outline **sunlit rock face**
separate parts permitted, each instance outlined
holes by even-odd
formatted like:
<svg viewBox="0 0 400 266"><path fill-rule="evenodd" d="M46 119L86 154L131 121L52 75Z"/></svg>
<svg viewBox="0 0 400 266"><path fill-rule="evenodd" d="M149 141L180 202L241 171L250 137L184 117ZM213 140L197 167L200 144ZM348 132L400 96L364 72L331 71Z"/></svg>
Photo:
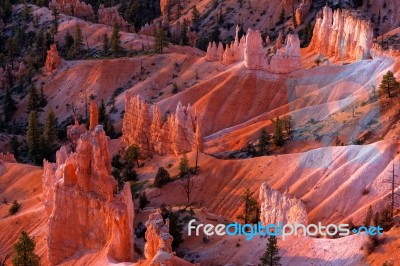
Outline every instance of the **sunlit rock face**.
<svg viewBox="0 0 400 266"><path fill-rule="evenodd" d="M116 24L123 30L129 30L129 23L126 21L124 19L119 12L119 6L109 7L105 7L102 3L99 7L97 15L98 15L98 21L99 23L107 25L112 26Z"/></svg>
<svg viewBox="0 0 400 266"><path fill-rule="evenodd" d="M304 205L298 198L292 197L286 192L283 194L269 187L267 183L263 183L260 188L259 198L261 203L261 211L260 218L263 225L267 225L272 223L277 225L280 221L284 224L292 224L299 223L307 226L307 214L306 209Z"/></svg>
<svg viewBox="0 0 400 266"><path fill-rule="evenodd" d="M316 21L313 33L313 36L308 49L326 56L333 57L337 60L357 60L370 58L370 52L373 42L373 28L370 22L359 17L354 13L348 10L342 10L338 9L333 12L331 8L327 6L325 6Z"/></svg>
<svg viewBox="0 0 400 266"><path fill-rule="evenodd" d="M66 14L67 15L75 16L81 18L91 20L93 19L94 15L93 9L91 5L80 1L81 0L52 0L49 5L50 9L55 8L62 13Z"/></svg>
<svg viewBox="0 0 400 266"><path fill-rule="evenodd" d="M140 262L134 265L141 265L164 266L189 266L193 264L186 261L176 256L172 249L172 245L173 237L169 233L169 223L168 219L164 222L160 212L158 210L157 212L150 214L146 224L147 229L145 235L146 241L145 248L144 252L146 260Z"/></svg>
<svg viewBox="0 0 400 266"><path fill-rule="evenodd" d="M244 61L244 65L247 69L254 70L261 70L273 73L282 74L289 73L301 68L300 42L298 36L290 34L287 36L285 48L283 45L283 37L281 33L276 42L276 46L277 50L276 54L267 54L267 50L264 48L261 33L257 30L255 31L250 28L247 32L246 36L239 40L238 35L239 29L237 26L236 37L234 42L226 46L225 50L223 50L223 44L209 43L206 55L206 60L211 61L219 61L223 64L228 65L237 62ZM268 36L265 41L268 45L270 42Z"/></svg>
<svg viewBox="0 0 400 266"><path fill-rule="evenodd" d="M68 154L64 146L56 153L56 163L50 163L44 160L44 173L42 178L45 208L48 216L48 237L47 241L48 251L48 258L51 264L58 264L72 256L80 256L87 252L104 252L112 258L118 261L131 261L133 257L133 224L134 212L130 188L127 183L121 190L118 189L117 182L110 173L111 169L110 157L108 149L108 138L105 134L102 126L97 126L94 130L83 133L79 138L75 153Z"/></svg>
<svg viewBox="0 0 400 266"><path fill-rule="evenodd" d="M99 113L98 107L95 101L93 99L90 103L90 115L89 130L94 130L97 125L98 125Z"/></svg>
<svg viewBox="0 0 400 266"><path fill-rule="evenodd" d="M140 147L142 155L146 157L155 154L163 155L168 154L174 154L176 155L198 149L202 152L203 143L201 131L201 124L197 115L192 113L190 105L186 107L179 103L174 113L167 116L164 119L157 105L151 107L147 104L137 95L127 95L125 106L126 110L124 115L122 129L122 142L125 146L129 146L135 144Z"/></svg>
<svg viewBox="0 0 400 266"><path fill-rule="evenodd" d="M52 72L60 67L61 63L61 59L58 52L56 44L52 44L50 47L50 50L47 51L47 55L45 65L45 67L48 72Z"/></svg>
<svg viewBox="0 0 400 266"><path fill-rule="evenodd" d="M311 7L312 1L310 0L302 0L302 1L295 11L296 21L298 24L298 25L302 24L309 13Z"/></svg>

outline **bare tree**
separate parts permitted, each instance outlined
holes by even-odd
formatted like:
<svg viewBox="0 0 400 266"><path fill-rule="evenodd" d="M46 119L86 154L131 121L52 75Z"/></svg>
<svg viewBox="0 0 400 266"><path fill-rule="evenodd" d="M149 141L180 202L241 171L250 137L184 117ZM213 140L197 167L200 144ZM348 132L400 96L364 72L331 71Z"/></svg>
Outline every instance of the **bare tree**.
<svg viewBox="0 0 400 266"><path fill-rule="evenodd" d="M384 180L383 182L391 185L390 191L391 190L389 197L390 201L391 215L393 218L394 214L394 210L396 206L398 206L397 202L396 201L396 197L400 195L397 191L399 186L399 183L396 182L396 178L398 177L395 172L395 166L394 162L395 158L393 158L392 165L392 170L388 171L391 173L390 178Z"/></svg>
<svg viewBox="0 0 400 266"><path fill-rule="evenodd" d="M193 190L194 184L194 182L193 177L191 173L188 173L181 179L179 183L180 185L184 190L186 197L186 201L187 205L190 205L190 197Z"/></svg>

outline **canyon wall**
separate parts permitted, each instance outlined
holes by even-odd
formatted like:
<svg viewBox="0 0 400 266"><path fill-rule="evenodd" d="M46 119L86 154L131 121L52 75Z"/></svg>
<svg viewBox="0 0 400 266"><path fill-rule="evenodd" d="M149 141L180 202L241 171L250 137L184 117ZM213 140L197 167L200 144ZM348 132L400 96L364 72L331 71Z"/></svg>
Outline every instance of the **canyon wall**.
<svg viewBox="0 0 400 266"><path fill-rule="evenodd" d="M62 13L66 14L67 15L73 16L87 20L93 20L94 14L92 6L89 4L84 3L79 0L52 0L49 4L49 9L55 8Z"/></svg>
<svg viewBox="0 0 400 266"><path fill-rule="evenodd" d="M334 57L337 60L354 60L367 59L371 57L370 52L373 42L373 28L370 22L361 18L351 11L338 9L333 12L331 8L327 6L325 6L316 21L311 42L308 48L308 50L330 57Z"/></svg>
<svg viewBox="0 0 400 266"><path fill-rule="evenodd" d="M8 162L15 163L17 162L13 154L11 153L4 153L0 152L0 164L1 166L4 162Z"/></svg>
<svg viewBox="0 0 400 266"><path fill-rule="evenodd" d="M186 107L179 103L174 113L164 117L156 104L152 108L137 95L131 95L127 94L125 102L125 112L122 127L122 142L126 147L135 144L140 147L142 155L146 157L156 154L162 155L169 154L173 154L177 155L197 149L202 152L203 144L200 120L195 112L193 116L190 105Z"/></svg>
<svg viewBox="0 0 400 266"><path fill-rule="evenodd" d="M52 44L47 52L47 55L45 64L45 68L48 72L52 73L54 70L58 69L61 65L61 59L58 53L57 46L56 44Z"/></svg>
<svg viewBox="0 0 400 266"><path fill-rule="evenodd" d="M120 29L125 31L134 30L133 25L130 29L130 26L128 22L124 20L124 19L119 12L119 4L118 6L110 7L105 7L102 3L99 7L97 15L98 15L98 21L99 23L107 25L112 26L116 23L120 28Z"/></svg>
<svg viewBox="0 0 400 266"><path fill-rule="evenodd" d="M238 35L239 29L237 26L235 40L232 44L228 44L224 51L222 43L209 43L206 55L206 60L211 61L221 61L221 63L226 65L240 61L244 61L244 64L247 69L256 70L261 70L273 73L284 74L300 69L301 65L300 42L298 36L289 34L287 37L285 47L281 48L281 45L278 45L276 54L268 54L265 48L264 50L262 37L260 31L254 31L250 28L247 32L246 36L239 40ZM278 37L278 44L282 42ZM269 38L266 38L266 42L269 42Z"/></svg>
<svg viewBox="0 0 400 266"><path fill-rule="evenodd" d="M292 197L286 192L283 194L269 187L267 183L263 183L260 188L259 198L261 202L261 210L260 219L263 225L267 225L271 223L276 224L280 222L284 224L288 224L300 223L307 226L307 213L306 209L304 205L298 198Z"/></svg>
<svg viewBox="0 0 400 266"><path fill-rule="evenodd" d="M106 254L117 261L131 261L133 257L133 224L134 212L130 187L128 183L122 188L118 188L117 182L110 173L111 169L110 156L108 148L108 139L101 125L97 126L94 130L83 133L77 143L76 152L69 154L64 146L56 154L56 163L50 163L44 160L44 170L42 181L45 208L48 216L48 236L47 240L48 252L48 259L52 265L60 263L72 256L83 256L86 252Z"/></svg>

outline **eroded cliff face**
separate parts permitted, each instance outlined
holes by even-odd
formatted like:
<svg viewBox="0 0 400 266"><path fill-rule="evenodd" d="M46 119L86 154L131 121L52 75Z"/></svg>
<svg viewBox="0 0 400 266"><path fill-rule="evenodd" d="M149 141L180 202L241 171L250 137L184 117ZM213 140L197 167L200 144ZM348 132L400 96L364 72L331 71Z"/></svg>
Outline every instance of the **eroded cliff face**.
<svg viewBox="0 0 400 266"><path fill-rule="evenodd" d="M190 104L186 107L179 103L174 114L167 115L164 123L163 117L157 105L151 107L147 104L137 95L134 96L127 94L125 105L125 112L122 127L122 142L125 146L129 146L135 144L139 146L142 154L146 157L155 154L163 155L168 154L173 154L177 155L197 149L202 152L203 144L200 120L196 114L192 115Z"/></svg>
<svg viewBox="0 0 400 266"><path fill-rule="evenodd" d="M48 251L48 259L52 265L58 264L72 256L81 257L85 252L106 254L118 261L131 261L133 257L133 224L134 212L130 188L127 183L121 190L118 189L117 182L111 175L111 166L108 148L108 139L104 132L102 126L97 126L94 130L83 133L78 140L75 153L68 154L64 146L56 153L56 163L44 162L43 187L45 209L48 215L48 237L47 241Z"/></svg>
<svg viewBox="0 0 400 266"><path fill-rule="evenodd" d="M51 73L52 72L60 67L61 63L61 59L58 52L56 44L52 44L50 47L50 50L47 51L47 55L45 65L46 70Z"/></svg>
<svg viewBox="0 0 400 266"><path fill-rule="evenodd" d="M326 56L333 57L337 60L354 60L367 59L371 57L370 52L373 42L373 28L370 22L359 17L354 13L348 10L342 10L338 9L333 12L331 8L327 6L325 6L316 21L312 39L308 48L309 50Z"/></svg>
<svg viewBox="0 0 400 266"><path fill-rule="evenodd" d="M289 73L295 70L300 69L301 65L300 45L299 36L289 34L286 41L286 46L282 48L282 36L277 40L276 45L277 50L276 54L268 54L266 49L264 47L262 37L260 31L255 31L250 28L245 37L239 40L238 35L239 29L237 26L235 40L232 44L228 44L224 50L222 44L210 43L207 50L206 57L207 61L222 61L220 62L227 65L239 61L244 61L244 64L247 69L256 70L263 70L268 72L282 74ZM266 43L269 43L269 38L266 38Z"/></svg>
<svg viewBox="0 0 400 266"><path fill-rule="evenodd" d="M4 162L8 162L15 163L17 162L13 154L11 153L4 153L0 152L0 165L4 163Z"/></svg>
<svg viewBox="0 0 400 266"><path fill-rule="evenodd" d="M259 198L261 202L261 210L260 219L263 225L267 225L271 223L276 224L280 222L284 224L291 224L300 223L307 226L307 214L305 205L298 199L294 197L292 197L286 192L283 194L269 187L267 183L263 183L260 188Z"/></svg>
<svg viewBox="0 0 400 266"><path fill-rule="evenodd" d="M89 4L84 3L79 0L52 0L49 5L49 9L55 8L62 13L67 14L65 15L75 16L80 18L92 20L94 16L93 7Z"/></svg>
<svg viewBox="0 0 400 266"><path fill-rule="evenodd" d="M102 3L99 7L97 15L98 15L98 21L99 23L107 25L112 26L116 23L120 28L121 29L125 31L134 30L133 25L131 30L129 27L129 23L126 21L124 19L119 12L119 6L109 7L105 7Z"/></svg>

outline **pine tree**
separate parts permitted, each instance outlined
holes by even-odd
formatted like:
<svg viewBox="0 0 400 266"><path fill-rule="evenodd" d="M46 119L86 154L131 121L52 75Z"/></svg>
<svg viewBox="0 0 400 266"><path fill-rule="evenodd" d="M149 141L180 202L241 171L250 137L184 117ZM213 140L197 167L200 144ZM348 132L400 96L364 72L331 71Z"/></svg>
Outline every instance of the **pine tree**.
<svg viewBox="0 0 400 266"><path fill-rule="evenodd" d="M101 125L105 126L107 111L106 113L106 108L104 99L102 99L101 102L99 109L98 119L100 124L103 124Z"/></svg>
<svg viewBox="0 0 400 266"><path fill-rule="evenodd" d="M393 72L389 71L383 76L383 78L379 87L379 90L383 93L387 94L387 98L391 98L397 95L400 85L399 83L394 76Z"/></svg>
<svg viewBox="0 0 400 266"><path fill-rule="evenodd" d="M46 154L45 158L50 160L55 158L52 158L57 147L56 148L57 134L57 123L58 125L57 118L51 108L50 108L47 113L46 122L45 120L44 137L44 142L47 148L46 149Z"/></svg>
<svg viewBox="0 0 400 266"><path fill-rule="evenodd" d="M71 35L69 31L68 30L64 38L65 45L65 49L67 52L72 49L73 43L74 45L74 40L72 35Z"/></svg>
<svg viewBox="0 0 400 266"><path fill-rule="evenodd" d="M169 173L164 167L160 167L158 170L158 171L154 180L154 186L158 188L160 188L169 182L170 178L170 174Z"/></svg>
<svg viewBox="0 0 400 266"><path fill-rule="evenodd" d="M189 161L185 152L181 158L179 166L180 176L182 177L186 176L189 172L190 170Z"/></svg>
<svg viewBox="0 0 400 266"><path fill-rule="evenodd" d="M32 16L31 11L29 7L26 2L25 0L24 2L24 6L22 15L25 22L29 22L31 20Z"/></svg>
<svg viewBox="0 0 400 266"><path fill-rule="evenodd" d="M274 139L274 144L277 146L283 146L284 142L283 129L282 122L278 116L274 124L275 127L273 141Z"/></svg>
<svg viewBox="0 0 400 266"><path fill-rule="evenodd" d="M125 160L127 164L128 165L132 167L133 167L134 163L136 162L138 169L140 166L139 161L141 158L141 152L139 147L135 144L134 144L130 146L129 146L125 153Z"/></svg>
<svg viewBox="0 0 400 266"><path fill-rule="evenodd" d="M261 131L261 133L259 139L259 143L258 143L260 154L263 155L267 153L268 149L269 140L268 135L265 129L263 128Z"/></svg>
<svg viewBox="0 0 400 266"><path fill-rule="evenodd" d="M15 266L39 266L40 264L40 260L39 256L34 253L35 248L36 244L35 240L28 235L25 231L22 231L21 235L20 235L18 240L14 245L14 250L15 254L12 258L12 264Z"/></svg>
<svg viewBox="0 0 400 266"><path fill-rule="evenodd" d="M34 85L32 83L29 88L28 94L28 98L27 111L29 113L33 111L39 112L40 110L40 97Z"/></svg>
<svg viewBox="0 0 400 266"><path fill-rule="evenodd" d="M17 109L16 103L13 97L12 98L12 93L10 89L7 88L4 96L2 102L2 109L4 114L4 118L5 122L9 122L11 119L14 113Z"/></svg>
<svg viewBox="0 0 400 266"><path fill-rule="evenodd" d="M68 52L68 56L74 58L80 57L82 53L83 47L83 37L81 29L79 25L77 23L77 25L74 32L73 40L73 44Z"/></svg>
<svg viewBox="0 0 400 266"><path fill-rule="evenodd" d="M284 23L286 19L285 10L286 9L282 8L279 18L279 22L277 23L282 24Z"/></svg>
<svg viewBox="0 0 400 266"><path fill-rule="evenodd" d="M119 28L118 24L114 23L113 28L113 30L111 38L111 51L114 57L119 56L122 50L120 38Z"/></svg>
<svg viewBox="0 0 400 266"><path fill-rule="evenodd" d="M248 188L246 188L241 197L245 203L244 210L243 214L238 215L236 219L242 220L245 224L250 223L258 223L259 219L260 210L256 199L254 196L254 192L253 192Z"/></svg>
<svg viewBox="0 0 400 266"><path fill-rule="evenodd" d="M103 53L104 55L108 55L110 48L110 41L107 33L104 33L103 38Z"/></svg>
<svg viewBox="0 0 400 266"><path fill-rule="evenodd" d="M59 22L58 21L59 17L59 13L57 9L55 8L53 8L52 11L53 18L52 22L52 26L51 31L52 37L54 40L54 36L58 33Z"/></svg>
<svg viewBox="0 0 400 266"><path fill-rule="evenodd" d="M196 6L196 4L192 9L192 25L196 28L197 28L199 20L200 20L200 14Z"/></svg>
<svg viewBox="0 0 400 266"><path fill-rule="evenodd" d="M267 249L266 250L263 255L260 259L261 263L262 266L280 266L280 260L279 251L277 243L277 237L275 236L270 236L268 239Z"/></svg>
<svg viewBox="0 0 400 266"><path fill-rule="evenodd" d="M189 41L188 32L188 23L187 19L184 19L181 30L180 37L180 45L184 45L182 46L188 45Z"/></svg>
<svg viewBox="0 0 400 266"><path fill-rule="evenodd" d="M155 43L155 52L160 54L163 53L163 49L168 46L168 43L166 39L166 35L163 28L161 26L154 31Z"/></svg>
<svg viewBox="0 0 400 266"><path fill-rule="evenodd" d="M373 219L373 215L372 206L370 205L367 212L363 222L363 225L368 228L370 227L372 219Z"/></svg>
<svg viewBox="0 0 400 266"><path fill-rule="evenodd" d="M27 130L26 136L26 140L28 148L29 155L32 161L36 163L36 164L40 164L42 159L43 159L42 154L41 138L40 125L37 111L31 111L29 115L28 125Z"/></svg>

